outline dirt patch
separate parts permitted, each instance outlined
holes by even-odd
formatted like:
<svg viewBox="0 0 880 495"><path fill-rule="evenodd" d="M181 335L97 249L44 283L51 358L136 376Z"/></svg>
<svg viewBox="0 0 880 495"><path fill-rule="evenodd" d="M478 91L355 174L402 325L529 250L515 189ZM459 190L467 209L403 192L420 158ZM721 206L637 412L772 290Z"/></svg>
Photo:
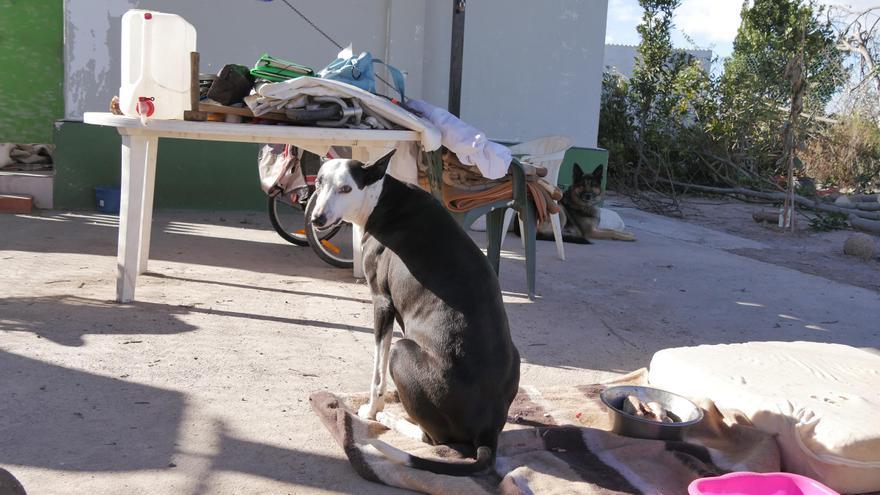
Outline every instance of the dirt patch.
<svg viewBox="0 0 880 495"><path fill-rule="evenodd" d="M686 197L683 203L684 221L757 241L766 245L766 249L729 249L732 253L836 281L880 292L880 260L865 261L843 254L843 246L845 241L854 231L844 230L816 232L809 228L810 220L814 215L808 212L800 211L795 232L783 231L768 223L758 223L753 220L752 213L761 210L772 210L772 205L745 202L726 198Z"/></svg>

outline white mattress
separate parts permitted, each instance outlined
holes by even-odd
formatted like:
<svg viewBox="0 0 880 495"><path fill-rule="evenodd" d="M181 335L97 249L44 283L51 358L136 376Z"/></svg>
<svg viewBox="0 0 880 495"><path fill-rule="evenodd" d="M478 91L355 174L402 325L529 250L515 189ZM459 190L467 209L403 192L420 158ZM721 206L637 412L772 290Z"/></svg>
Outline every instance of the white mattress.
<svg viewBox="0 0 880 495"><path fill-rule="evenodd" d="M880 490L880 354L841 345L800 342L753 342L742 344L718 345L668 349L657 352L651 360L649 379L652 386L693 398L709 397L721 407L741 410L760 429L777 434L785 470L813 478L842 493L862 493Z"/></svg>

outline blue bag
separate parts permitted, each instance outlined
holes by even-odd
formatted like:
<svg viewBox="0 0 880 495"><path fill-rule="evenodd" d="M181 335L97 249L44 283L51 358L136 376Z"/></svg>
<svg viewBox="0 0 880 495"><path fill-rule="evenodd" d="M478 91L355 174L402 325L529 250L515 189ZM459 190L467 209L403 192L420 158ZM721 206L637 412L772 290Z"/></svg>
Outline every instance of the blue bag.
<svg viewBox="0 0 880 495"><path fill-rule="evenodd" d="M402 101L405 101L405 92L404 77L400 70L390 65L386 64L380 59L373 58L369 52L362 52L359 56L354 57L350 46L340 51L335 60L316 74L321 78L339 81L358 87L372 93L376 93L375 75L373 67L373 63L380 63L386 66L392 77L395 88L399 93Z"/></svg>

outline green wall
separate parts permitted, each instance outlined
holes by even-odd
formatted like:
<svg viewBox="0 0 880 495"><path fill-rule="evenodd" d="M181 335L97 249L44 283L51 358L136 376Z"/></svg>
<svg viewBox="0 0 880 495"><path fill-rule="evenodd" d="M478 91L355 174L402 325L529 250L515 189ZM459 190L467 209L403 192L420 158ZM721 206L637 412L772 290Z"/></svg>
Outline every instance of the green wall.
<svg viewBox="0 0 880 495"><path fill-rule="evenodd" d="M0 142L51 142L53 121L63 116L63 17L62 0L0 0L0 93Z"/></svg>
<svg viewBox="0 0 880 495"><path fill-rule="evenodd" d="M258 210L265 210L267 201L260 187L257 166L258 144L197 141L161 138L158 152L154 206L159 209ZM58 121L55 126L54 141L57 147L55 156L54 207L58 209L95 209L94 185L119 185L121 150L121 138L115 128L90 125L75 121Z"/></svg>

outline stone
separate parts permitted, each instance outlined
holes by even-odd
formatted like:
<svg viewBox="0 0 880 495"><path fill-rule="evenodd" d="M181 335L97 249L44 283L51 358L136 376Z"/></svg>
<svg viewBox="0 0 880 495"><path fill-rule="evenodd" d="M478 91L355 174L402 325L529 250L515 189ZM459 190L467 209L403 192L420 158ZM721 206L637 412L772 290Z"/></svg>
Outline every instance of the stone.
<svg viewBox="0 0 880 495"><path fill-rule="evenodd" d="M835 199L834 204L841 207L850 208L854 206L852 200L848 196L842 195Z"/></svg>
<svg viewBox="0 0 880 495"><path fill-rule="evenodd" d="M843 250L845 254L858 257L864 260L871 260L876 258L878 253L877 243L874 237L870 235L862 233L854 233L846 239Z"/></svg>

